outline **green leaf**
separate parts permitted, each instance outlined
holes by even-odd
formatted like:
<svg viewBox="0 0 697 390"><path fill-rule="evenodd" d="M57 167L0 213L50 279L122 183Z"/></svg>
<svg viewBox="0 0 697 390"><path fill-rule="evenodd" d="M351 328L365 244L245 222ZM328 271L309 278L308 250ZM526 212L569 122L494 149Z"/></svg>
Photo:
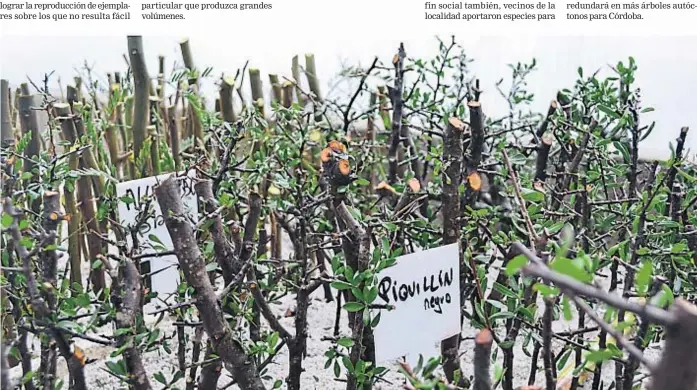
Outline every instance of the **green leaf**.
<svg viewBox="0 0 697 390"><path fill-rule="evenodd" d="M637 274L636 281L636 287L637 291L640 296L644 296L648 290L649 284L651 280L653 272L653 265L651 261L645 260L642 264Z"/></svg>
<svg viewBox="0 0 697 390"><path fill-rule="evenodd" d="M559 289L555 287L549 286L545 284L541 283L537 283L533 286L533 290L538 291L541 295L546 296L558 296L559 292Z"/></svg>
<svg viewBox="0 0 697 390"><path fill-rule="evenodd" d="M496 313L489 317L490 322L494 322L500 320L509 319L515 317L515 313L513 312L506 311L502 311Z"/></svg>
<svg viewBox="0 0 697 390"><path fill-rule="evenodd" d="M544 195L541 191L533 190L523 189L523 193L522 196L526 201L535 202L542 202L544 199Z"/></svg>
<svg viewBox="0 0 697 390"><path fill-rule="evenodd" d="M593 278L590 274L583 269L572 261L570 259L562 257L563 258L556 258L550 265L551 269L565 275L573 278L579 281L584 283L588 283L592 282Z"/></svg>
<svg viewBox="0 0 697 390"><path fill-rule="evenodd" d="M585 357L587 361L595 363L603 362L608 360L612 358L614 354L611 350L607 349L598 350L587 353Z"/></svg>
<svg viewBox="0 0 697 390"><path fill-rule="evenodd" d="M153 375L153 376L156 380L162 384L166 385L167 383L167 382L164 376L161 372L158 372Z"/></svg>
<svg viewBox="0 0 697 390"><path fill-rule="evenodd" d="M13 221L13 217L8 214L3 214L2 217L2 224L3 228L7 228L11 225Z"/></svg>
<svg viewBox="0 0 697 390"><path fill-rule="evenodd" d="M509 261L506 267L505 272L507 276L511 276L517 273L521 269L528 263L528 258L523 255L518 255Z"/></svg>
<svg viewBox="0 0 697 390"><path fill-rule="evenodd" d="M355 182L357 185L361 186L365 186L370 184L370 183L367 179L363 178L358 178Z"/></svg>
<svg viewBox="0 0 697 390"><path fill-rule="evenodd" d="M566 321L570 321L573 317L570 304L567 296L563 296L562 301L562 307L564 318Z"/></svg>
<svg viewBox="0 0 697 390"><path fill-rule="evenodd" d="M153 234L149 234L148 237L149 240L159 244L163 246L165 246L164 245L160 239L155 235Z"/></svg>
<svg viewBox="0 0 697 390"><path fill-rule="evenodd" d="M674 299L674 295L671 289L667 285L663 284L661 287L661 291L656 295L653 300L653 304L659 307L664 308L673 304Z"/></svg>
<svg viewBox="0 0 697 390"><path fill-rule="evenodd" d="M219 267L217 263L213 262L206 264L206 270L207 272L211 272L218 269Z"/></svg>
<svg viewBox="0 0 697 390"><path fill-rule="evenodd" d="M352 347L354 344L354 343L353 339L345 337L340 339L337 342L337 344L343 347L348 348Z"/></svg>
<svg viewBox="0 0 697 390"><path fill-rule="evenodd" d="M349 302L345 304L344 303L343 308L349 312L356 312L364 309L364 305L362 303L358 302Z"/></svg>
<svg viewBox="0 0 697 390"><path fill-rule="evenodd" d="M629 151L625 143L619 141L615 141L614 143L613 141L613 146L618 150L619 150L623 157L623 159L625 163L629 163L630 158Z"/></svg>
<svg viewBox="0 0 697 390"><path fill-rule="evenodd" d="M103 264L102 260L98 259L97 260L93 262L91 268L94 270L101 268Z"/></svg>
<svg viewBox="0 0 697 390"><path fill-rule="evenodd" d="M343 281L335 281L330 283L330 286L338 290L344 290L351 289L353 286L350 284Z"/></svg>
<svg viewBox="0 0 697 390"><path fill-rule="evenodd" d="M621 118L620 117L620 116L616 111L611 108L601 104L597 106L600 111L604 113L609 117L615 119Z"/></svg>

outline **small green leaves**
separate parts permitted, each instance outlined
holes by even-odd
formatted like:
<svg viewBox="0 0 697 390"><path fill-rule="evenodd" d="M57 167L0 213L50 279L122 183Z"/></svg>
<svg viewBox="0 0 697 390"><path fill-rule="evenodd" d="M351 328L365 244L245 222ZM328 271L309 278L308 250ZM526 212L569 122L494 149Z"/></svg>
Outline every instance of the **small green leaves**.
<svg viewBox="0 0 697 390"><path fill-rule="evenodd" d="M509 261L506 267L505 272L507 276L511 276L517 273L521 269L528 263L528 258L523 255L518 255Z"/></svg>
<svg viewBox="0 0 697 390"><path fill-rule="evenodd" d="M349 302L343 305L344 310L346 310L349 312L357 312L364 309L365 305L359 302Z"/></svg>
<svg viewBox="0 0 697 390"><path fill-rule="evenodd" d="M4 213L2 215L1 223L2 221L2 226L3 228L7 228L11 225L13 221L13 217L8 214Z"/></svg>
<svg viewBox="0 0 697 390"><path fill-rule="evenodd" d="M337 344L343 347L348 348L352 347L354 344L354 343L353 339L346 337L342 338L337 341Z"/></svg>
<svg viewBox="0 0 697 390"><path fill-rule="evenodd" d="M637 274L635 286L640 297L641 296L645 296L648 290L649 284L650 284L653 272L653 263L649 260L644 260Z"/></svg>
<svg viewBox="0 0 697 390"><path fill-rule="evenodd" d="M611 359L614 357L622 357L621 352L618 356L618 350L609 348L598 350L589 352L585 357L587 361L594 363L598 363L606 361Z"/></svg>
<svg viewBox="0 0 697 390"><path fill-rule="evenodd" d="M568 296L564 295L562 298L562 309L565 321L569 321L573 319L572 310L571 312L571 307Z"/></svg>
<svg viewBox="0 0 697 390"><path fill-rule="evenodd" d="M560 273L571 277L581 282L588 283L592 282L593 276L590 274L583 268L575 262L565 257L557 258L549 265L551 269Z"/></svg>

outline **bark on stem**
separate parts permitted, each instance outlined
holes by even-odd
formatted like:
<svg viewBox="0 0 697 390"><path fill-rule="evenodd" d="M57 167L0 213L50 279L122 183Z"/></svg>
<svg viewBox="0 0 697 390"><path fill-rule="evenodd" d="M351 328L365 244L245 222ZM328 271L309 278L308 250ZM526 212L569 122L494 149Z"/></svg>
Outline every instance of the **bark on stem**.
<svg viewBox="0 0 697 390"><path fill-rule="evenodd" d="M368 264L370 260L370 250L371 236L370 231L363 228L357 220L353 217L345 204L342 202L336 206L336 214L338 219L348 228L351 237L345 240L344 244L345 248L350 247L349 253L345 254L347 257L347 265L351 267L356 274L362 271ZM350 317L350 325L354 343L349 353L349 357L354 368L358 361L364 354L363 348L369 349L374 347L372 340L372 330L369 325L366 326L363 321L363 310L353 313L349 313ZM347 374L347 390L357 390L359 384L358 377L354 375ZM367 390L372 388L371 383L365 382L361 388ZM355 297L352 294L348 294L347 301L355 301ZM364 355L373 356L375 352L366 350ZM352 242L346 242L350 239Z"/></svg>
<svg viewBox="0 0 697 390"><path fill-rule="evenodd" d="M475 338L474 357L474 373L473 390L491 390L492 388L490 373L491 357L491 351L493 340L491 333L488 329L484 329L479 332Z"/></svg>
<svg viewBox="0 0 697 390"><path fill-rule="evenodd" d="M136 266L131 259L124 259L120 270L120 303L117 310L115 322L118 329L123 330L128 329L128 333L120 333L117 339L118 346L121 347L128 344L123 353L124 359L129 375L131 388L134 390L150 390L151 388L147 373L144 367L140 351L134 339L138 333L137 327L138 317L142 315L142 294L143 290L141 282L141 276Z"/></svg>
<svg viewBox="0 0 697 390"><path fill-rule="evenodd" d="M82 215L77 206L76 194L75 187L78 182L74 182L72 188L68 186L64 187L63 192L65 200L65 207L66 211L69 216L68 225L68 253L70 264L70 280L71 286L76 283L82 286L81 260L82 260L80 244L81 238L80 226L82 223ZM70 120L70 108L68 104L58 103L54 105L54 114L57 118L61 126L64 141L71 142L65 135L71 133L72 124ZM69 166L72 171L79 169L79 157L76 153L69 157ZM63 129L64 125L67 128Z"/></svg>
<svg viewBox="0 0 697 390"><path fill-rule="evenodd" d="M205 263L201 252L197 245L193 228L185 217L180 188L175 177L171 176L159 185L155 187L154 191L159 204L180 265L188 284L195 289L197 296L195 304L199 311L203 326L210 339L214 349L231 371L242 390L266 390L257 370L255 362L246 353L243 346L234 338L232 331L223 316L221 308L212 285L207 275Z"/></svg>
<svg viewBox="0 0 697 390"><path fill-rule="evenodd" d="M10 94L9 84L7 80L3 79L0 82L0 102L1 106L0 117L0 144L3 148L10 144L14 144L14 135L12 121L11 117Z"/></svg>
<svg viewBox="0 0 697 390"><path fill-rule="evenodd" d="M90 261L94 262L98 260L98 255L102 254L103 243L99 236L101 233L101 228L97 218L94 201L93 183L88 176L81 176L77 182L77 208L81 210L81 221L86 230L88 256L85 257ZM77 130L79 118L71 114L68 105L56 105L56 112L61 123L61 129L64 139L71 144L72 147L79 145L78 140L79 135ZM91 269L91 280L94 292L104 291L106 284L104 269L100 267L99 269ZM89 149L85 149L78 165L85 167L89 165L85 161L90 158L94 158ZM80 240L81 234L76 234L78 240ZM76 254L75 259L79 259L82 257ZM79 260L71 260L77 264L79 264ZM72 244L79 247L79 244Z"/></svg>
<svg viewBox="0 0 697 390"><path fill-rule="evenodd" d="M388 183L393 186L397 180L399 162L398 157L399 146L402 135L403 102L404 72L403 68L406 55L403 44L400 44L398 52L393 59L393 63L395 70L395 82L394 87L389 89L390 99L392 102L393 112L391 124L390 146L388 152L389 171L388 176Z"/></svg>
<svg viewBox="0 0 697 390"><path fill-rule="evenodd" d="M133 113L133 122L131 126L133 141L134 160L138 162L141 155L143 144L147 136L147 129L149 118L149 94L150 82L143 50L142 36L128 36L127 39L131 70L133 77L134 90ZM146 168L146 173L150 170Z"/></svg>
<svg viewBox="0 0 697 390"><path fill-rule="evenodd" d="M235 79L231 77L223 77L221 81L219 93L220 98L221 112L223 120L231 125L234 124L237 120L236 114L234 108L234 95Z"/></svg>
<svg viewBox="0 0 697 390"><path fill-rule="evenodd" d="M449 121L444 135L443 156L444 167L442 180L443 184L442 206L443 214L443 245L461 242L460 225L460 210L459 187L462 180L462 163L463 153L462 138L464 130L464 123L458 119L453 117ZM448 380L453 383L456 377L460 376L459 386L463 380L458 355L460 340L460 333L441 341L441 352L443 356L443 369ZM460 258L459 262L460 272L460 283L461 305L464 305L464 300L462 295L465 279L462 274L466 272L462 250L459 250Z"/></svg>

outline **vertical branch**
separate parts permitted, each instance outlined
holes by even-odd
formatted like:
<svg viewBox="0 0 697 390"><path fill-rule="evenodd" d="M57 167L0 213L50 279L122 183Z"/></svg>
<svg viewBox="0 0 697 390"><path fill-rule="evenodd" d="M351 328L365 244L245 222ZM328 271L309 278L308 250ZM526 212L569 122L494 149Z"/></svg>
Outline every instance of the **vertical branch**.
<svg viewBox="0 0 697 390"><path fill-rule="evenodd" d="M149 117L149 95L150 81L146 65L141 36L127 36L128 47L131 70L133 77L134 90L133 111L133 121L131 128L133 139L133 149L135 162L141 157L142 150L147 134L147 129Z"/></svg>
<svg viewBox="0 0 697 390"><path fill-rule="evenodd" d="M33 109L34 99L27 84L23 83L20 88L21 92L19 99L19 108L20 122L23 136L30 135L30 139L28 144L25 149L24 154L28 158L24 160L23 172L32 173L32 179L29 183L38 183L39 177L38 173L34 174L33 171L37 168L37 164L33 162L37 160L41 150L41 137L38 120L37 112ZM30 205L33 212L39 214L41 200L36 198Z"/></svg>
<svg viewBox="0 0 697 390"><path fill-rule="evenodd" d="M98 255L102 254L103 243L99 236L102 232L101 227L98 222L94 199L93 184L89 176L81 176L77 182L77 189L76 193L77 197L76 207L81 211L81 223L87 229L80 234L75 234L79 243L73 243L74 247L80 247L80 238L84 233L87 237L87 256L84 257L93 262L98 261ZM61 123L61 129L64 139L74 148L80 145L77 130L78 126L76 117L70 113L70 109L67 105L59 104L55 105L56 113ZM106 285L105 274L103 268L95 269L91 268L91 280L94 292L103 291ZM89 153L90 149L86 149L80 159L79 165L84 167L88 165L84 161L90 157ZM79 265L81 256L75 254L75 258L71 253L71 264L75 265Z"/></svg>
<svg viewBox="0 0 697 390"><path fill-rule="evenodd" d="M60 212L60 193L53 191L46 191L43 196L43 213L42 217L43 221L42 226L47 236L44 243L46 248L53 247L56 245L58 224L64 219L64 215ZM54 292L57 287L57 263L58 257L55 249L45 249L40 254L40 261L42 273L43 286L51 286L45 289L45 300L48 310L53 313L56 309L56 297ZM44 389L53 389L56 378L57 353L55 344L42 342L40 372Z"/></svg>
<svg viewBox="0 0 697 390"><path fill-rule="evenodd" d="M392 123L390 139L390 146L388 152L389 171L388 176L388 182L391 186L396 183L397 179L399 162L398 157L399 145L402 137L403 97L404 75L404 63L406 56L403 43L399 46L398 52L393 59L393 63L395 70L395 78L394 87L389 88L389 94L393 109Z"/></svg>
<svg viewBox="0 0 697 390"><path fill-rule="evenodd" d="M282 91L282 104L284 108L289 108L293 105L294 99L294 87L292 83L288 81L283 82Z"/></svg>
<svg viewBox="0 0 697 390"><path fill-rule="evenodd" d="M189 71L188 82L190 86L198 85L198 73L196 68L194 64L193 57L190 46L190 40L187 38L183 38L180 42L180 47L182 54L182 58L185 66Z"/></svg>
<svg viewBox="0 0 697 390"><path fill-rule="evenodd" d="M309 53L305 55L305 74L307 78L309 89L313 94L316 101L322 101L322 97L320 89L320 85L319 80L317 74L315 58L314 54Z"/></svg>
<svg viewBox="0 0 697 390"><path fill-rule="evenodd" d="M371 234L369 230L364 229L356 219L352 216L345 203L341 202L336 207L337 219L342 221L342 224L348 228L350 234L350 238L344 238L344 248L348 266L352 268L356 274L366 267L370 259L370 254ZM366 326L363 322L363 311L353 313L349 313L349 323L351 330L354 343L349 353L349 357L354 367L361 357L364 346L364 336L366 336ZM347 390L357 390L359 385L359 379L356 375L349 373L347 380ZM347 302L356 300L353 294L348 294ZM369 389L369 383L363 383L362 389Z"/></svg>
<svg viewBox="0 0 697 390"><path fill-rule="evenodd" d="M174 161L175 167L175 171L179 171L182 166L180 144L180 138L182 126L181 125L181 118L177 110L176 105L168 107L169 130L170 134L170 145L172 154Z"/></svg>
<svg viewBox="0 0 697 390"><path fill-rule="evenodd" d="M556 382L554 375L554 360L552 356L552 325L553 317L554 299L545 296L544 305L544 311L542 323L543 355L545 378L546 386L546 390L555 390Z"/></svg>
<svg viewBox="0 0 697 390"><path fill-rule="evenodd" d="M540 143L537 148L536 169L535 168L534 182L537 187L535 188L544 188L540 185L544 183L547 177L547 167L549 154L552 144L552 138L548 137L543 137Z"/></svg>
<svg viewBox="0 0 697 390"><path fill-rule="evenodd" d="M444 136L443 155L443 163L445 167L443 171L443 193L442 197L443 209L443 245L447 245L461 242L459 187L462 179L462 164L463 152L462 139L465 123L454 117L449 120ZM462 382L462 374L458 357L460 341L460 331L457 334L444 340L441 344L441 349L444 360L443 366L447 379L452 383L458 374ZM464 305L463 291L465 279L462 274L466 272L462 250L460 250L460 283L461 305ZM475 274L477 270L472 270Z"/></svg>
<svg viewBox="0 0 697 390"><path fill-rule="evenodd" d="M697 307L678 297L671 308L672 313L676 319L676 324L667 326L666 331L666 339L661 358L656 369L653 373L653 378L649 386L649 390L674 389L683 389L687 390L694 389L697 384L697 345Z"/></svg>
<svg viewBox="0 0 697 390"><path fill-rule="evenodd" d="M262 117L266 116L265 115L265 105L263 89L263 84L261 79L260 70L256 68L250 68L249 71L250 84L252 96L252 103L255 108L259 111Z"/></svg>
<svg viewBox="0 0 697 390"><path fill-rule="evenodd" d="M223 77L221 81L219 91L221 111L223 120L231 125L238 121L236 115L234 108L234 98L233 94L236 80L231 77Z"/></svg>
<svg viewBox="0 0 697 390"><path fill-rule="evenodd" d="M678 171L677 167L682 163L684 146L689 127L682 127L679 135L676 141L675 154L668 175L666 183L669 189L673 188L676 182L677 171ZM679 197L670 196L669 206L666 210L666 215L670 215L674 216L679 214L681 206Z"/></svg>
<svg viewBox="0 0 697 390"><path fill-rule="evenodd" d="M225 235L222 218L219 213L215 213L217 202L214 197L211 180L205 179L198 180L194 187L197 194L202 201L205 212L209 215L213 215L213 221L208 228L214 245L214 256L222 272L225 285L230 285L234 279L235 275L239 272L242 267L232 245Z"/></svg>
<svg viewBox="0 0 697 390"><path fill-rule="evenodd" d="M491 351L493 340L491 332L487 329L483 329L475 336L474 359L474 378L472 390L491 390L492 388L490 373L491 357Z"/></svg>
<svg viewBox="0 0 697 390"><path fill-rule="evenodd" d="M207 275L205 262L202 254L197 245L193 228L185 216L180 188L175 177L171 176L153 189L165 220L165 224L172 239L174 249L187 282L197 293L195 304L199 311L203 326L211 342L214 349L230 370L242 390L266 390L258 373L255 362L247 355L243 346L234 338L233 333L223 316L221 308L212 285Z"/></svg>
<svg viewBox="0 0 697 390"><path fill-rule="evenodd" d="M1 107L0 116L0 144L5 147L10 144L14 144L15 140L11 115L10 92L8 80L2 79L0 82L0 109Z"/></svg>
<svg viewBox="0 0 697 390"><path fill-rule="evenodd" d="M202 343L202 339L204 332L202 327L197 327L194 332L193 344L192 349L192 357L191 361L192 363L186 383L186 390L194 390L197 383L196 380L198 365L198 361L200 356Z"/></svg>
<svg viewBox="0 0 697 390"><path fill-rule="evenodd" d="M22 271L25 278L31 306L38 319L43 321L50 318L51 313L49 307L39 291L38 282L33 270L32 255L22 243L22 236L19 229L19 222L21 215L15 208L10 197L5 197L2 202L3 212L13 218L7 229L10 233L16 252L22 263ZM84 374L83 364L77 356L71 352L70 347L63 334L49 322L46 331L48 337L55 341L56 347L67 363L69 374L69 387L74 390L87 390ZM51 227L53 223L57 224L63 215L49 209L56 217L55 222L49 217L53 214L46 214L52 222L45 221L47 227ZM49 239L55 239L56 231L52 230L48 235ZM58 205L56 201L50 200L49 206ZM53 384L49 383L51 390ZM26 387L30 388L34 385Z"/></svg>
<svg viewBox="0 0 697 390"><path fill-rule="evenodd" d="M125 347L123 354L125 363L129 374L129 379L130 385L133 390L150 390L151 388L147 373L143 364L141 353L135 339L138 334L138 318L142 316L142 305L141 307L143 288L141 282L141 276L136 266L131 259L124 259L119 270L119 276L120 282L116 285L120 287L120 302L118 306L115 320L117 328L121 330L128 329L128 333L121 332L116 338L118 347Z"/></svg>
<svg viewBox="0 0 697 390"><path fill-rule="evenodd" d="M277 74L269 74L269 81L271 85L273 94L273 102L281 104L280 103L282 100L282 87L279 81L279 78Z"/></svg>
<svg viewBox="0 0 697 390"><path fill-rule="evenodd" d="M198 389L216 389L218 381L221 375L222 365L220 361L216 356L210 341L207 343L206 352L204 358L205 363L202 366L200 380L198 384Z"/></svg>
<svg viewBox="0 0 697 390"><path fill-rule="evenodd" d="M546 115L539 125L535 132L536 138L542 138L547 130L548 126L553 115L557 110L559 104L556 100L552 100L549 107Z"/></svg>
<svg viewBox="0 0 697 390"><path fill-rule="evenodd" d="M298 103L303 107L307 104L307 100L302 91L300 86L301 80L301 74L298 55L292 57L291 71L295 84L296 95L298 99Z"/></svg>

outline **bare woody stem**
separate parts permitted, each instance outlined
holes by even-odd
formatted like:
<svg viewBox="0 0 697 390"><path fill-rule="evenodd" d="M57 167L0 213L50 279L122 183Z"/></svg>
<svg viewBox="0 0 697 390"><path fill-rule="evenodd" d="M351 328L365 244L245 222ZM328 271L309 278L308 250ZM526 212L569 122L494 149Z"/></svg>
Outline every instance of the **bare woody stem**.
<svg viewBox="0 0 697 390"><path fill-rule="evenodd" d="M214 349L232 373L242 390L265 390L265 387L257 371L256 364L246 353L243 346L234 338L232 331L225 320L215 292L206 271L206 266L201 252L197 245L193 228L184 215L181 192L176 178L173 175L155 187L154 191L159 204L180 265L188 284L196 290L197 298L194 302L199 311L203 326L211 341Z"/></svg>
<svg viewBox="0 0 697 390"><path fill-rule="evenodd" d="M140 157L143 145L147 136L147 129L149 118L149 95L150 81L146 64L141 36L128 36L127 40L128 44L129 57L134 86L133 118L133 122L131 126L133 141L133 147L134 157L137 162Z"/></svg>
<svg viewBox="0 0 697 390"><path fill-rule="evenodd" d="M22 215L15 208L10 197L5 197L2 202L3 212L12 217L12 221L10 225L7 229L10 233L17 254L21 260L23 272L26 279L27 290L31 301L32 307L40 320L47 318L50 314L49 308L39 291L38 286L38 282L34 273L32 265L32 257L30 253L22 243L22 235L19 229L19 221ZM87 390L84 374L84 368L82 362L71 352L70 346L59 329L47 323L47 333L56 343L58 350L65 360L67 364L70 376L70 388L76 390Z"/></svg>
<svg viewBox="0 0 697 390"><path fill-rule="evenodd" d="M444 135L443 158L443 163L446 168L443 171L443 193L442 197L443 207L443 244L447 245L460 242L461 235L460 228L460 221L461 213L460 208L459 187L462 180L462 161L463 151L462 140L464 129L464 123L455 117L449 119ZM443 366L446 377L450 382L454 381L457 374L461 369L458 359L458 353L460 342L460 332L458 334L443 340L441 344L441 352L444 358ZM462 297L464 278L467 269L461 249L459 263L461 283L460 289L461 297L461 305L465 305ZM472 270L475 274L477 270Z"/></svg>
<svg viewBox="0 0 697 390"><path fill-rule="evenodd" d="M133 338L138 334L137 329L138 317L142 315L142 294L143 290L141 282L141 276L136 266L131 259L124 259L123 264L120 268L120 303L116 316L116 322L117 328L121 330L128 329L131 333L122 334L117 337L119 347L129 344L124 351L123 356L131 379L130 384L134 390L149 390L152 388L149 381L147 373L143 364L142 357L138 346L134 344Z"/></svg>
<svg viewBox="0 0 697 390"><path fill-rule="evenodd" d="M472 386L472 390L491 390L492 386L490 374L491 354L493 339L491 332L487 329L483 329L475 336L474 357L473 363L474 365L474 380Z"/></svg>

